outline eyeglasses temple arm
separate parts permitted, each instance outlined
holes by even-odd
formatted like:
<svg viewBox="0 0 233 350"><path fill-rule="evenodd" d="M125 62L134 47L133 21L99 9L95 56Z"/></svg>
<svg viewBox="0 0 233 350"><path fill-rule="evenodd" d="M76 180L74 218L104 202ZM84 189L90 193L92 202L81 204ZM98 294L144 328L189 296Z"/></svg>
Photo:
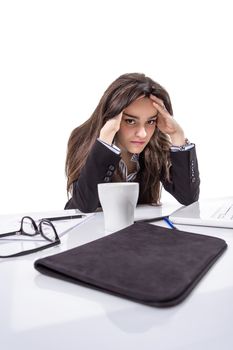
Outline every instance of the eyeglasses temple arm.
<svg viewBox="0 0 233 350"><path fill-rule="evenodd" d="M15 231L11 232L0 234L0 238L10 236L19 235L22 233L19 231Z"/></svg>

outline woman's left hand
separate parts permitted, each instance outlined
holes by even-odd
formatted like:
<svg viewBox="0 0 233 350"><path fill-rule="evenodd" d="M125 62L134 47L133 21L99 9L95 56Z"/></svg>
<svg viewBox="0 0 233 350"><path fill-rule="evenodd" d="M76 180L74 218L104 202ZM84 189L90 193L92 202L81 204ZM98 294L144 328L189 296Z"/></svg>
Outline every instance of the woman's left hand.
<svg viewBox="0 0 233 350"><path fill-rule="evenodd" d="M156 124L159 130L164 133L169 135L171 139L172 144L177 146L182 145L185 143L184 131L181 127L174 119L167 110L162 100L157 97L153 95L150 95L150 100L151 98L154 107L155 107L158 112L157 122Z"/></svg>

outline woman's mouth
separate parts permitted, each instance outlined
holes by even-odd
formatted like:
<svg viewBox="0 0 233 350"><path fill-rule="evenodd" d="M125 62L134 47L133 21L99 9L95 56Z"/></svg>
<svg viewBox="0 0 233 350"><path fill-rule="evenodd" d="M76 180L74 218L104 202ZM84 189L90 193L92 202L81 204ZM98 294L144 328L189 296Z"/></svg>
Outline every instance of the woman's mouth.
<svg viewBox="0 0 233 350"><path fill-rule="evenodd" d="M137 145L144 145L145 143L145 141L130 141L132 144Z"/></svg>

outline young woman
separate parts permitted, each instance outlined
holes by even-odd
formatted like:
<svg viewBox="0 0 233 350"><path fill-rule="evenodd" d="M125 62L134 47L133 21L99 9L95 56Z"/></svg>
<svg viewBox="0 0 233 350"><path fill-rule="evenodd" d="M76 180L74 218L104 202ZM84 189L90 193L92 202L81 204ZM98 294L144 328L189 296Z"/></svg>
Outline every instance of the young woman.
<svg viewBox="0 0 233 350"><path fill-rule="evenodd" d="M100 206L98 197L97 184L105 182L130 181L139 182L139 198L138 203L150 203L159 204L161 192L161 185L182 204L187 205L198 200L200 181L195 146L186 139L183 129L174 119L170 97L163 87L143 74L134 73L122 75L111 84L105 92L91 117L84 123L72 131L68 144L68 148L66 161L67 189L72 196L66 205L65 209L77 208L84 212L93 212Z"/></svg>

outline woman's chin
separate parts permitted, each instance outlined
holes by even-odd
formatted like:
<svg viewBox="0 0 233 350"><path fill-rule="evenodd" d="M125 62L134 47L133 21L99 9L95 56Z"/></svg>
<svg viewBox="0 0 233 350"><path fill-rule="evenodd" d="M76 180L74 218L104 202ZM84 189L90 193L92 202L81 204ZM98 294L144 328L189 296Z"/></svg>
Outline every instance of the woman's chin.
<svg viewBox="0 0 233 350"><path fill-rule="evenodd" d="M140 153L144 150L145 146L145 144L133 144L135 145L131 145L127 148L128 150L128 152L133 153Z"/></svg>

